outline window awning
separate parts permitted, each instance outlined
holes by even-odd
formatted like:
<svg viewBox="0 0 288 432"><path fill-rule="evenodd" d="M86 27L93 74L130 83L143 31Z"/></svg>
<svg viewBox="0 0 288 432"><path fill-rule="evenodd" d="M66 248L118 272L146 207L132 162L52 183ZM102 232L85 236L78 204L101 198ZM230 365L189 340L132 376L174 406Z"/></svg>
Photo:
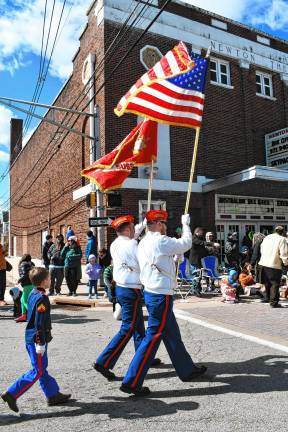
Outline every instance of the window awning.
<svg viewBox="0 0 288 432"><path fill-rule="evenodd" d="M204 183L202 187L203 192L210 192L243 182L244 182L256 179L261 180L267 180L279 182L288 182L288 170L283 170L265 166L256 165L252 167L229 175L218 179L213 180L205 184Z"/></svg>

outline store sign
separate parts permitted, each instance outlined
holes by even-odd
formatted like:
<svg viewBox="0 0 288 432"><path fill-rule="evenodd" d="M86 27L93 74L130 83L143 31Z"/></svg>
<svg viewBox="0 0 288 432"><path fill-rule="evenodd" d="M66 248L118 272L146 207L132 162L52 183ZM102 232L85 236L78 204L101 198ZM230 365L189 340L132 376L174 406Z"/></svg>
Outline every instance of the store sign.
<svg viewBox="0 0 288 432"><path fill-rule="evenodd" d="M216 219L225 219L262 220L281 221L288 220L288 199L279 199L262 197L242 196L216 195Z"/></svg>
<svg viewBox="0 0 288 432"><path fill-rule="evenodd" d="M288 127L283 129L279 130L266 135L265 134L266 157L266 165L272 167L282 169L288 169Z"/></svg>

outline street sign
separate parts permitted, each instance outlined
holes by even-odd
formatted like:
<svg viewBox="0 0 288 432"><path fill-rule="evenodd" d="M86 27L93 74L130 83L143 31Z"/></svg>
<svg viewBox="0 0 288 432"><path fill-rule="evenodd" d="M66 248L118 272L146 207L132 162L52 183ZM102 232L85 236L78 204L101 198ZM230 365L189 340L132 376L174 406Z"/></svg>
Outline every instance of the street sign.
<svg viewBox="0 0 288 432"><path fill-rule="evenodd" d="M115 216L110 216L108 217L97 217L89 218L89 227L95 227L110 226L112 222L115 218Z"/></svg>

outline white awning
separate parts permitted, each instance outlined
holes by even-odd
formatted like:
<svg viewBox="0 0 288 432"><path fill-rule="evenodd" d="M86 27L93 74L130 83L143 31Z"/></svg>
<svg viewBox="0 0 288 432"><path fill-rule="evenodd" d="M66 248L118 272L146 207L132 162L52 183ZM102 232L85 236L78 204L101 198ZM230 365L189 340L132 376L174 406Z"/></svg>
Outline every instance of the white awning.
<svg viewBox="0 0 288 432"><path fill-rule="evenodd" d="M256 179L261 180L269 180L279 182L288 182L288 170L284 170L263 166L256 165L252 167L245 170L240 171L218 179L213 180L205 184L203 184L202 188L203 192L209 192L231 186L232 185L247 181Z"/></svg>

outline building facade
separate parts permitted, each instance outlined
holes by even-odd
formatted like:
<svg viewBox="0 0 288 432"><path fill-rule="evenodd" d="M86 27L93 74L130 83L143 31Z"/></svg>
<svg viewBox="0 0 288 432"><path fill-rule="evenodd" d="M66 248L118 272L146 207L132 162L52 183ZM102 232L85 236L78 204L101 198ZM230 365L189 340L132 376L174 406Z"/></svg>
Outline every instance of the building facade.
<svg viewBox="0 0 288 432"><path fill-rule="evenodd" d="M180 0L173 0L111 78L112 70L163 5L165 1L155 0L124 37L112 56L109 46L134 5L142 2L126 0L100 0L93 2L87 13L87 25L80 37L80 47L73 60L73 73L54 101L54 105L84 109L88 99L84 89L85 75L85 62L90 54L95 54L96 62L95 87L99 90L95 102L99 111L99 149L102 155L112 150L131 130L139 120L136 115L126 114L120 118L116 117L113 110L119 100L139 77L180 40L195 52L204 55L211 48L210 70L207 76L205 107L190 209L193 227L200 225L217 233L218 239L223 242L229 231L237 231L242 238L246 231L271 231L275 224L288 225L287 159L288 153L288 46L286 42L248 27L189 5ZM89 141L42 122L24 148L14 146L20 142L15 138L11 140L11 230L13 253L19 255L28 251L34 256L39 256L44 235L49 231L54 235L58 232L65 232L66 225L72 225L83 244L88 226L89 211L85 203L85 196L90 192L90 184L84 184L80 176L80 169L89 164ZM158 154L152 199L154 208L167 208L170 216L169 230L171 235L179 224L184 207L193 149L194 133L193 129L158 125ZM149 169L140 168L124 183L122 191L122 208L105 210L106 214L115 216L129 212L141 219L146 209ZM83 131L83 119L50 110L45 115L72 126ZM106 242L110 242L113 235L107 228Z"/></svg>

